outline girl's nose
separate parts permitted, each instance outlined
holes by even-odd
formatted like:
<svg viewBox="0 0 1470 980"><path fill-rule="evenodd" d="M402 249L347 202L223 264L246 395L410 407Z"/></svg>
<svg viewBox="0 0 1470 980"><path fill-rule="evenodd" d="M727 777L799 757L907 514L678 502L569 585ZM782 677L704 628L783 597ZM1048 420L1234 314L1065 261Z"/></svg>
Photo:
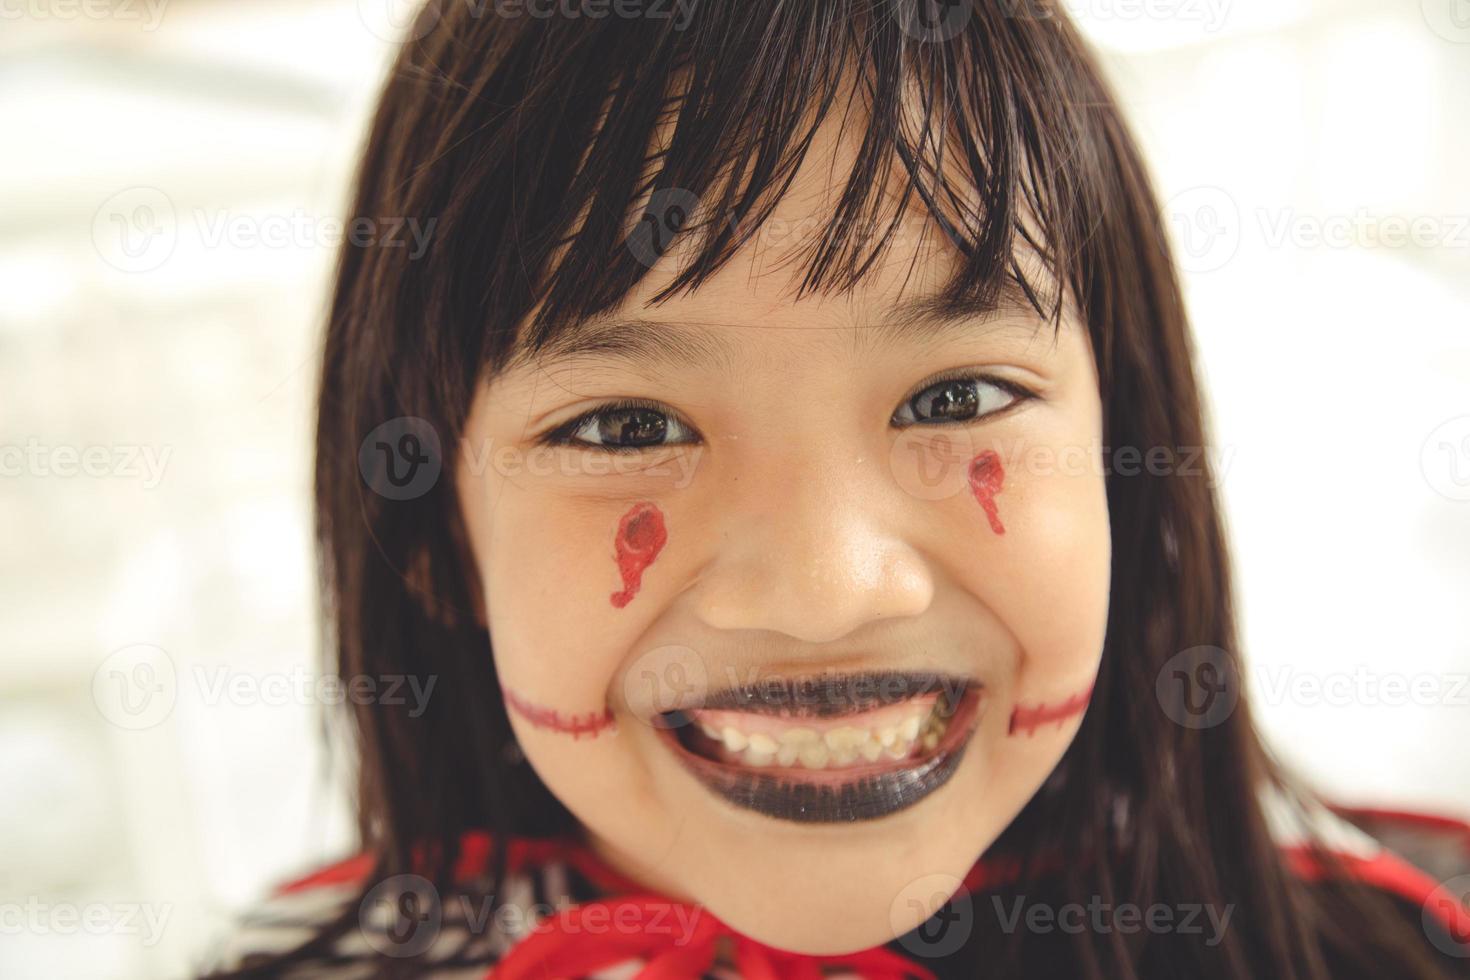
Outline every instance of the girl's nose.
<svg viewBox="0 0 1470 980"><path fill-rule="evenodd" d="M769 459L756 471L743 469L737 482L727 484L716 551L699 576L697 608L702 620L713 628L729 630L774 630L813 644L836 641L872 621L918 615L930 606L934 589L932 573L924 556L906 536L915 511L900 504L901 493L881 457L843 458L831 452L808 452Z"/></svg>

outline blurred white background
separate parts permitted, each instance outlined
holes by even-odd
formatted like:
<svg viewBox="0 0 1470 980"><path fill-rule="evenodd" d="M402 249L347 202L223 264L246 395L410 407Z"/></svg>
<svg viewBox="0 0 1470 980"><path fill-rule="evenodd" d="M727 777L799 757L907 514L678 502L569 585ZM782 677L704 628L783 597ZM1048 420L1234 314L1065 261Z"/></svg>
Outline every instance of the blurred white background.
<svg viewBox="0 0 1470 980"><path fill-rule="evenodd" d="M308 468L319 324L353 157L406 5L395 0L0 0L0 662L0 977L104 979L185 976L235 912L274 880L339 855L351 840L346 794L319 751ZM1470 116L1470 1L1445 0L1067 0L1102 52L1151 161L1177 237L1213 410L1223 488L1239 571L1251 691L1273 746L1338 800L1470 815L1470 458Z"/></svg>

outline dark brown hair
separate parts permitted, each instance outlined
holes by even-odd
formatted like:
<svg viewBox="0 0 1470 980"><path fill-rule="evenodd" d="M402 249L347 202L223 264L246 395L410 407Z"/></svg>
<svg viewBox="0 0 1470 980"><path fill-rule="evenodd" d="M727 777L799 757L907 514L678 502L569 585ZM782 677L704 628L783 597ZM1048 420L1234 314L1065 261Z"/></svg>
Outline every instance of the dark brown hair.
<svg viewBox="0 0 1470 980"><path fill-rule="evenodd" d="M835 211L802 270L801 291L844 291L860 281L894 229L884 191L897 178L961 261L940 302L958 309L984 309L1008 281L1028 288L1039 313L1055 318L1065 297L1076 305L1093 341L1108 447L1201 447L1207 444L1185 313L1151 184L1110 89L1068 19L1044 0L935 4L930 0L701 0L689 17L513 17L488 0L432 0L413 26L387 82L361 164L352 215L437 221L427 253L355 244L343 248L325 341L317 437L316 504L330 664L340 675L429 674L441 679L421 717L377 703L350 707L362 844L376 864L363 892L388 876L416 870L445 885L461 833L544 837L573 831L576 823L528 767L506 757L511 742L450 473L474 391L500 366L621 303L649 268L627 239L641 215L699 245L663 297L696 287L727 261L781 198L820 120L860 102L863 143ZM1043 963L1080 977L1305 978L1351 975L1439 976L1423 937L1361 888L1308 888L1288 874L1258 801L1264 786L1300 800L1262 749L1245 702L1217 724L1191 728L1168 718L1154 689L1165 663L1193 647L1237 651L1227 551L1209 476L1139 474L1106 478L1113 546L1111 612L1094 701L1056 773L992 849L1027 856L1046 851L1078 860L1056 886L1061 900L1235 906L1218 946L1176 934L1014 935L1003 945L972 942L970 975L1040 976ZM374 428L400 418L419 418L441 438L443 475L427 493L397 501L372 490L359 467L359 447ZM282 962L307 963L352 926L356 908ZM1014 259L1020 246L1037 251L1059 291L1027 280ZM697 200L701 219L681 222L667 201ZM384 970L413 970L414 962L384 960Z"/></svg>

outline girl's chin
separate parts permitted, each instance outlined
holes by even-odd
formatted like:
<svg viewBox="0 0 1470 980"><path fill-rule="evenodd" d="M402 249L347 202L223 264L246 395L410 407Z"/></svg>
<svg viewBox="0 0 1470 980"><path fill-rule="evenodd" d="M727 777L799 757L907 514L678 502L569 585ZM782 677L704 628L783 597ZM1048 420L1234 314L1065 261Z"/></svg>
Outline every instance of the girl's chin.
<svg viewBox="0 0 1470 980"><path fill-rule="evenodd" d="M964 816L953 809L972 799L985 770L982 746L967 752L981 733L988 702L984 685L974 682L867 711L794 721L763 716L744 720L751 730L736 729L735 744L715 722L739 721L724 714L690 712L671 727L654 732L657 751L675 761L668 768L681 783L683 867L700 903L736 931L775 948L816 956L834 956L880 946L919 927L958 889L977 856L974 833L950 831ZM796 741L808 750L764 760L770 748L761 733L782 746ZM884 751L871 760L852 731L871 731ZM816 731L828 754L824 761L808 733L780 739L794 727ZM916 834L915 827L937 828Z"/></svg>
<svg viewBox="0 0 1470 980"><path fill-rule="evenodd" d="M822 874L802 874L799 862L783 862L781 867L748 868L741 883L714 886L698 900L717 918L740 933L776 949L816 956L835 956L881 946L918 928L963 887L964 875L973 859L962 847L951 855L897 856L887 860L858 856ZM946 871L924 871L919 868L946 867ZM830 855L816 861L827 864Z"/></svg>

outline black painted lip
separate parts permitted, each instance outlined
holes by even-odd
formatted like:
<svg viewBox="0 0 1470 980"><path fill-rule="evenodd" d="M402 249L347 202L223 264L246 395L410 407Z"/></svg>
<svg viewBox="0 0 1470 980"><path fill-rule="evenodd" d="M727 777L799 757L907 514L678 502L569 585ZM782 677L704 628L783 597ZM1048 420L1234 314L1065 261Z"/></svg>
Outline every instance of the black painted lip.
<svg viewBox="0 0 1470 980"><path fill-rule="evenodd" d="M662 729L658 736L670 747L675 757L711 792L736 805L778 819L802 823L848 823L881 818L913 806L945 784L955 773L978 725L984 686L971 681L962 684L962 692L942 739L935 749L912 766L860 777L842 784L821 784L719 762L694 753L682 744L675 730Z"/></svg>

